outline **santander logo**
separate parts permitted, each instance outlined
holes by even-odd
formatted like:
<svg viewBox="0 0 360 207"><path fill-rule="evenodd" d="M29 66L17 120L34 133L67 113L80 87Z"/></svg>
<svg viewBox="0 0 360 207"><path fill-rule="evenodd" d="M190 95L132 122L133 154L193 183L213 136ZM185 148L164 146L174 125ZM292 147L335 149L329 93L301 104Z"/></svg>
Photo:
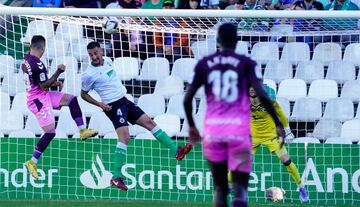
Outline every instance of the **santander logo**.
<svg viewBox="0 0 360 207"><path fill-rule="evenodd" d="M110 179L111 179L113 175L109 171L105 170L105 168L99 156L100 155L96 155L96 159L92 164L91 170L88 170L81 174L80 179L81 183L88 188L97 189L106 189L104 188L110 187ZM100 170L99 172L98 167Z"/></svg>

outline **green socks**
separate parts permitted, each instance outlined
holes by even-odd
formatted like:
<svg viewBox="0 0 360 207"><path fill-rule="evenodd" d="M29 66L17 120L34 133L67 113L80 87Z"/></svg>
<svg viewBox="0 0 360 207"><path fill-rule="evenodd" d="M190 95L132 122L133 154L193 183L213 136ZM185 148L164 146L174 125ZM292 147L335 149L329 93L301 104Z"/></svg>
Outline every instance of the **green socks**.
<svg viewBox="0 0 360 207"><path fill-rule="evenodd" d="M170 149L170 153L174 155L176 155L177 151L177 147L173 141L171 139L164 131L157 126L155 128L151 130L151 131L154 136L160 143L164 145L168 148Z"/></svg>
<svg viewBox="0 0 360 207"><path fill-rule="evenodd" d="M113 177L116 178L122 177L121 176L121 169L126 159L126 157L127 145L123 143L119 142L118 143L116 147L115 154L115 160L114 158L115 163L114 163L115 165Z"/></svg>

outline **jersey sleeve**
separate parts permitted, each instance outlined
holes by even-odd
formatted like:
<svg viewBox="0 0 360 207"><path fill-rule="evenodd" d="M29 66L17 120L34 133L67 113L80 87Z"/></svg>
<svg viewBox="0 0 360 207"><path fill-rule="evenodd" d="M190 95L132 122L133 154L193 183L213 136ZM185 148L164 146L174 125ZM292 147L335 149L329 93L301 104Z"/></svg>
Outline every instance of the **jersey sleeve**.
<svg viewBox="0 0 360 207"><path fill-rule="evenodd" d="M81 80L82 81L81 88L82 91L88 92L93 89L93 82L94 82L92 78L87 74L83 74Z"/></svg>
<svg viewBox="0 0 360 207"><path fill-rule="evenodd" d="M276 100L275 102L274 100L274 106L279 117L280 121L284 128L288 127L289 125L288 120L284 112L281 107Z"/></svg>

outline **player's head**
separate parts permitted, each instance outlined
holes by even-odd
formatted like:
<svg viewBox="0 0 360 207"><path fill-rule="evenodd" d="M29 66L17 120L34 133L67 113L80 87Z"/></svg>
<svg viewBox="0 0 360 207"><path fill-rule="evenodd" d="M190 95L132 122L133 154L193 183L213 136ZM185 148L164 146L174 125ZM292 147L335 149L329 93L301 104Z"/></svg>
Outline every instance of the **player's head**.
<svg viewBox="0 0 360 207"><path fill-rule="evenodd" d="M225 23L221 25L218 30L217 41L221 48L224 49L233 49L233 51L236 47L237 39L237 29L233 24L229 23Z"/></svg>
<svg viewBox="0 0 360 207"><path fill-rule="evenodd" d="M103 61L103 50L98 42L95 41L88 43L87 48L88 54L91 60L91 63L95 66L97 66L102 65Z"/></svg>
<svg viewBox="0 0 360 207"><path fill-rule="evenodd" d="M34 35L31 40L30 47L31 51L34 52L38 53L38 55L42 56L45 51L45 45L46 41L44 37L40 35Z"/></svg>

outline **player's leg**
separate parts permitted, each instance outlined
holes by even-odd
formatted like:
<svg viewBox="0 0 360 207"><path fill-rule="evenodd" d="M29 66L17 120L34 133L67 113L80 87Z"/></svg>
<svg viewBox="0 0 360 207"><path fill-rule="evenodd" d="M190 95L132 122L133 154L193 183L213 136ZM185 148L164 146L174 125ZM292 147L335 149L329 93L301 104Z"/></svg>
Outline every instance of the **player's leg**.
<svg viewBox="0 0 360 207"><path fill-rule="evenodd" d="M292 162L286 149L284 145L281 149L279 146L280 146L280 141L277 137L273 139L268 141L266 144L270 151L276 154L276 155L281 161L297 185L299 189L300 194L300 198L302 202L307 202L308 200L308 194L306 190L302 184L301 177L298 169L296 165Z"/></svg>
<svg viewBox="0 0 360 207"><path fill-rule="evenodd" d="M210 170L211 170L213 178L214 184L214 197L215 207L227 207L227 196L229 192L227 179L228 169L227 161L220 162L216 162L208 161Z"/></svg>
<svg viewBox="0 0 360 207"><path fill-rule="evenodd" d="M50 99L48 95L31 101L28 106L31 112L34 114L37 119L39 124L43 128L44 133L39 140L36 145L31 159L25 162L25 167L26 166L29 172L35 179L39 178L37 171L37 164L39 159L50 143L55 136L55 119L52 111Z"/></svg>
<svg viewBox="0 0 360 207"><path fill-rule="evenodd" d="M52 103L54 109L58 109L62 106L68 106L70 110L71 116L80 130L80 137L82 140L86 140L87 138L96 136L98 133L97 131L89 129L86 129L83 118L82 113L82 112L78 103L77 97L72 95L59 92L49 92L49 93Z"/></svg>
<svg viewBox="0 0 360 207"><path fill-rule="evenodd" d="M177 147L170 137L169 137L165 131L164 131L159 127L157 125L149 116L138 107L136 106L131 102L131 106L129 109L129 115L128 119L130 123L135 124L135 123L145 128L150 131L159 142L164 145L169 149L171 154L175 155L177 160L182 160L185 156L185 155L191 151L192 145L188 144L183 147Z"/></svg>
<svg viewBox="0 0 360 207"><path fill-rule="evenodd" d="M248 183L250 174L248 173L237 171L232 171L233 181L233 187L232 187L234 194L233 207L245 207L247 206L248 192L247 187L248 189Z"/></svg>

